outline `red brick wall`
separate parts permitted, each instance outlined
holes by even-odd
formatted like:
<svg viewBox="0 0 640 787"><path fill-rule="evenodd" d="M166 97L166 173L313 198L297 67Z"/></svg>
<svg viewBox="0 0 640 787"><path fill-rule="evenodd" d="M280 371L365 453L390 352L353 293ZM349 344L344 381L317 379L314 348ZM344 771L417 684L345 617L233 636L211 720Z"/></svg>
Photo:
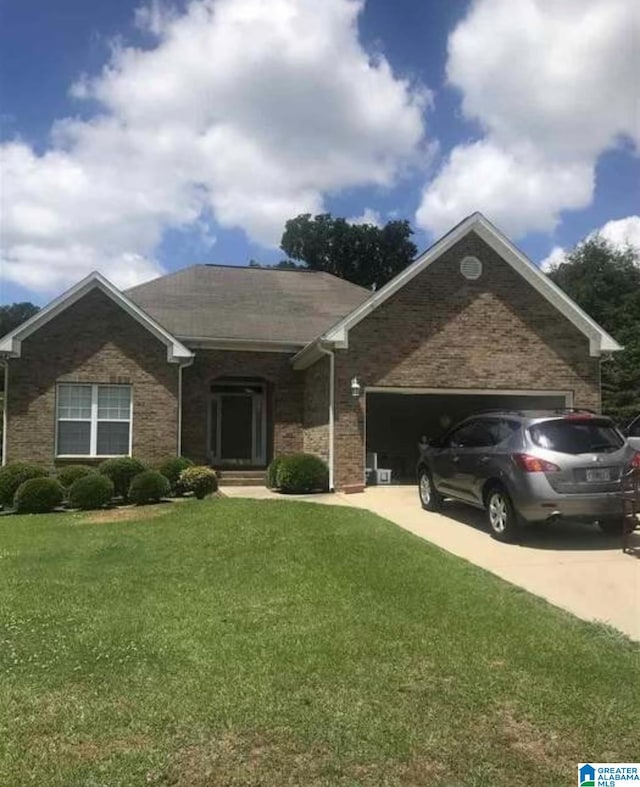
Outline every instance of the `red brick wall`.
<svg viewBox="0 0 640 787"><path fill-rule="evenodd" d="M183 371L183 404L182 453L197 462L207 462L207 432L210 386L219 377L243 377L260 378L268 382L267 425L267 462L275 455L301 451L303 447L303 407L304 379L302 373L294 371L290 363L291 356L286 354L236 351L196 350L194 364Z"/></svg>
<svg viewBox="0 0 640 787"><path fill-rule="evenodd" d="M573 391L575 405L598 409L600 405L599 360L589 356L589 341L565 318L473 232L455 246L372 313L350 332L348 350L336 351L336 483L337 487L363 482L365 429L364 396L355 401L350 394L350 380L355 374L363 388L367 386L541 390L545 389ZM468 281L459 273L459 261L470 253L483 261L484 273L478 281Z"/></svg>
<svg viewBox="0 0 640 787"><path fill-rule="evenodd" d="M108 383L131 383L133 398L133 454L146 462L153 464L177 452L177 396L178 374L177 365L167 363L166 347L101 291L93 290L22 342L22 357L9 360L7 460L27 460L50 466L54 463L56 382Z"/></svg>
<svg viewBox="0 0 640 787"><path fill-rule="evenodd" d="M328 462L329 452L329 358L325 357L304 371L305 383L304 416L304 452L315 454Z"/></svg>

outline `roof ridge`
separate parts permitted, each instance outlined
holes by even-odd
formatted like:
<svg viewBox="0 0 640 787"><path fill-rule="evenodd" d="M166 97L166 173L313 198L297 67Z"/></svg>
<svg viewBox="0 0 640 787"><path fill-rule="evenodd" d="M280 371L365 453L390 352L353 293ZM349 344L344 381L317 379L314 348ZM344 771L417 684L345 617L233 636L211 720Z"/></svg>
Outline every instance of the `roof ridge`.
<svg viewBox="0 0 640 787"><path fill-rule="evenodd" d="M241 270L284 272L303 273L311 273L313 274L326 273L326 271L319 271L309 268L298 267L294 268L272 266L266 265L257 265L253 266L249 265L237 265L222 263L197 263L194 267L208 267Z"/></svg>

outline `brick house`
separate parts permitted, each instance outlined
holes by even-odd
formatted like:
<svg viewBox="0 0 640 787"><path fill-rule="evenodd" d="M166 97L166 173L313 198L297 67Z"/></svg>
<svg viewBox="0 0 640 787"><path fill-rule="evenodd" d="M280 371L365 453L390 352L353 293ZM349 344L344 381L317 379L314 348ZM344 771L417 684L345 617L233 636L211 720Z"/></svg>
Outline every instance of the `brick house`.
<svg viewBox="0 0 640 787"><path fill-rule="evenodd" d="M262 471L273 456L300 451L314 452L328 460L334 489L363 489L366 451L375 452L396 478L412 475L420 434L432 435L475 409L491 407L600 406L600 362L603 355L620 349L616 342L478 212L461 222L386 286L373 293L323 272L197 265L122 292L94 272L0 341L6 372L3 461L30 460L47 465L99 461L106 456L132 454L151 464L178 453L225 470Z"/></svg>

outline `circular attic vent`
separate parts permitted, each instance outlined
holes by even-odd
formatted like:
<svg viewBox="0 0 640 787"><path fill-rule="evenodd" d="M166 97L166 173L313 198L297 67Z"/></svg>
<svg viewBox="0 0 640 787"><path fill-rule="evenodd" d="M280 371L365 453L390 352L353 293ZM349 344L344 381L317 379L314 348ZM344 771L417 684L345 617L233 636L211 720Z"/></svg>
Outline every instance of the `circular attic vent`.
<svg viewBox="0 0 640 787"><path fill-rule="evenodd" d="M465 256L460 263L460 272L467 280L478 280L482 274L482 263L478 258L471 256Z"/></svg>

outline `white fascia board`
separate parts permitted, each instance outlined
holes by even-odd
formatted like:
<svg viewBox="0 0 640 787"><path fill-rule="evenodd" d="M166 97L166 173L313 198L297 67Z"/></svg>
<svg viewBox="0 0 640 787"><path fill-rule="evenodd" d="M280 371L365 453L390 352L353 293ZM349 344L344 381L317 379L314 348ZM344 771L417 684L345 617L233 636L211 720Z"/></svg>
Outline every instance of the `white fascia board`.
<svg viewBox="0 0 640 787"><path fill-rule="evenodd" d="M471 231L474 231L544 297L549 302L578 328L589 339L591 356L598 356L605 353L620 351L622 347L571 299L537 266L521 252L490 222L481 213L476 212L464 220L417 258L414 262L319 338L331 343L338 348L348 348L348 332L369 314L409 282Z"/></svg>
<svg viewBox="0 0 640 787"><path fill-rule="evenodd" d="M525 255L502 233L483 216L480 216L474 231L500 256L504 259L553 306L575 325L590 341L590 355L599 355L604 352L616 352L623 349L619 344L536 265Z"/></svg>
<svg viewBox="0 0 640 787"><path fill-rule="evenodd" d="M193 353L151 317L127 297L101 274L94 271L57 298L52 301L15 330L0 339L0 353L12 357L21 357L21 342L79 300L93 289L99 289L157 338L167 347L167 361L171 363L184 363L193 357Z"/></svg>
<svg viewBox="0 0 640 787"><path fill-rule="evenodd" d="M342 320L326 332L323 338L329 341L338 343L344 347L348 347L348 332L352 328L421 272L471 230L478 214L473 214L444 236L421 255L411 264L379 290L375 292Z"/></svg>

